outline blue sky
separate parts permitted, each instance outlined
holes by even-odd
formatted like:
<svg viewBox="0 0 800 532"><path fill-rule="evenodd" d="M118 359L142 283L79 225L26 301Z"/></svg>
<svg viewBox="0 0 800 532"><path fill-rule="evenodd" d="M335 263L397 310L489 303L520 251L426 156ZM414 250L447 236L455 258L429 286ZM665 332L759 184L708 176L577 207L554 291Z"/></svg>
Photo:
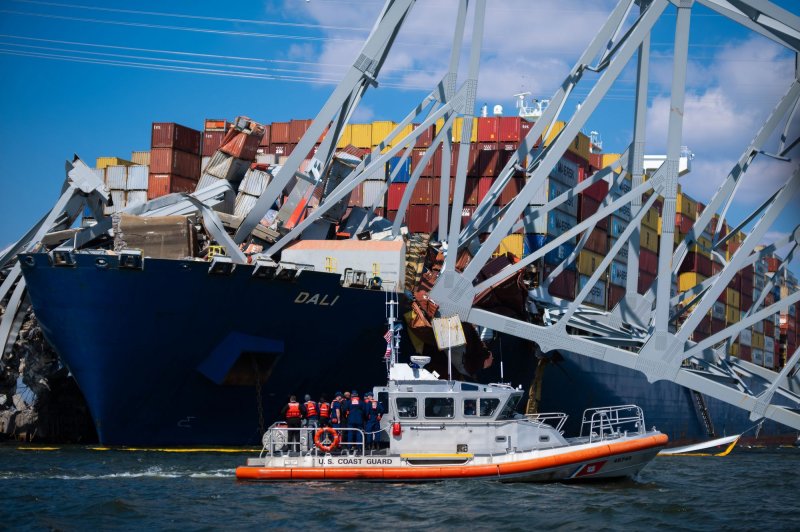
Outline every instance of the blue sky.
<svg viewBox="0 0 800 532"><path fill-rule="evenodd" d="M0 103L0 155L3 161L3 191L0 195L0 248L15 240L53 204L60 190L65 160L76 153L89 162L102 155L129 156L131 150L148 150L151 121L174 121L201 129L203 118L245 115L264 122L313 117L354 57L384 2L377 0L295 0L256 2L171 1L103 2L96 0L32 1L0 0L0 69L4 73ZM685 189L700 199L708 199L793 76L793 56L768 41L698 6L692 24L684 142L697 154L693 173L682 182ZM607 0L490 0L478 103L502 104L513 114L513 94L525 89L544 99L553 92L615 3ZM449 50L453 0L423 0L415 9L414 16L403 30L385 68L384 87L369 93L356 115L360 120L400 119L444 72ZM663 154L675 8L670 8L654 32L647 152ZM630 65L587 125L603 135L607 152L625 148L631 135L634 67ZM757 164L733 212L734 219L759 202L787 175L786 164ZM786 233L800 223L800 210L791 208L772 229L774 234ZM580 88L567 107L568 114L589 90ZM796 2L785 0L776 3L797 13Z"/></svg>

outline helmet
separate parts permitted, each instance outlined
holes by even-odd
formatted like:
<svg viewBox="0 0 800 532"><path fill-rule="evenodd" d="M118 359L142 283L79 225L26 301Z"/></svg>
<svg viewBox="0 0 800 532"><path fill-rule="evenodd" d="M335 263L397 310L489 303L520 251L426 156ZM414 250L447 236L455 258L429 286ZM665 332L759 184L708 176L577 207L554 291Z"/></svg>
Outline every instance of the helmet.
<svg viewBox="0 0 800 532"><path fill-rule="evenodd" d="M334 395L336 397L340 397L342 396L342 392L340 391L336 391Z"/></svg>
<svg viewBox="0 0 800 532"><path fill-rule="evenodd" d="M305 394L304 400L307 401L311 401L311 396L309 394Z"/></svg>
<svg viewBox="0 0 800 532"><path fill-rule="evenodd" d="M359 395L357 391L355 390L354 389L351 393L352 396L357 396Z"/></svg>
<svg viewBox="0 0 800 532"><path fill-rule="evenodd" d="M373 396L373 392L369 391L365 393L365 397L371 397Z"/></svg>

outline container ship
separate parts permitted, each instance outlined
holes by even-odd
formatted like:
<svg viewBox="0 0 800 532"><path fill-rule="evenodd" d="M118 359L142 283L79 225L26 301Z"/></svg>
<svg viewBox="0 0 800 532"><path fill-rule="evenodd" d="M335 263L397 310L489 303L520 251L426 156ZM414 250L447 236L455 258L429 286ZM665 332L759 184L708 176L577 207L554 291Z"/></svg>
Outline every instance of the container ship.
<svg viewBox="0 0 800 532"><path fill-rule="evenodd" d="M278 261L234 265L224 260L226 252L195 216L138 217L134 212L143 201L201 190L222 179L235 183L238 192L219 216L229 233L250 209L307 130L310 119L268 124L208 119L203 132L172 123L153 123L150 151L133 152L130 158L99 157L93 173L107 186L111 200L103 209L114 219L114 235L81 252L69 253L69 235L19 259L32 306L45 334L75 378L89 406L101 443L109 445L193 446L200 445L253 445L277 417L289 394L329 397L338 389L366 389L385 378L385 298L400 297L406 350L433 356L432 368L445 374L448 359L435 346L430 327L436 308L426 295L443 260L443 250L434 243L440 211L453 201L439 196L443 165L441 148L434 153L413 188L402 237L386 237L385 229L396 219L408 183L443 124L437 123L419 137L409 159L392 158L385 171L358 185L342 204L340 219L331 221L319 239L305 239L285 247ZM642 405L648 421L676 442L701 440L715 435L743 433L754 426L746 412L670 382L648 383L644 374L564 351L542 354L534 343L466 324L467 348L453 360L455 375L489 382L508 381L524 386L528 412L564 411L575 421L587 407L625 403ZM566 243L480 298L476 305L517 319L536 320L528 304L542 287L560 299L573 300L630 221L630 210L622 209L598 224L575 261L551 280L551 272L575 247ZM532 124L522 116L497 115L474 118L462 220L467 223ZM520 260L596 212L606 196L630 191L630 178L615 188L602 180L524 229L505 238L486 267L490 270ZM743 332L729 347L730 355L778 371L797 347L797 304ZM781 260L773 256L741 271L691 338L699 341L741 318L765 288L767 273L776 271ZM598 135L579 134L551 173L536 203L542 205L612 163L620 156L602 152ZM640 230L639 292L644 293L655 279L662 223L675 223L677 245L705 206L680 192L676 220L662 220L660 200L645 215ZM347 125L337 147L353 165L382 142L397 124L387 121ZM723 267L711 257L711 234L702 234L686 256L673 293L688 291ZM585 302L590 307L612 309L624 295L627 275L624 252L610 266ZM793 442L795 433L769 420L759 428L759 437ZM766 296L767 304L798 288L791 273L784 273L779 285ZM512 201L527 179L519 171L497 202L498 209ZM253 257L264 248L263 225L240 251ZM357 215L369 209L379 214L364 231ZM564 126L559 122L541 142L546 147ZM738 236L725 244L730 256L742 240ZM301 220L320 198L318 193L298 215ZM463 121L456 119L452 138L460 139ZM87 211L84 226L96 223ZM292 191L284 190L283 201L288 204ZM459 155L454 145L452 169Z"/></svg>

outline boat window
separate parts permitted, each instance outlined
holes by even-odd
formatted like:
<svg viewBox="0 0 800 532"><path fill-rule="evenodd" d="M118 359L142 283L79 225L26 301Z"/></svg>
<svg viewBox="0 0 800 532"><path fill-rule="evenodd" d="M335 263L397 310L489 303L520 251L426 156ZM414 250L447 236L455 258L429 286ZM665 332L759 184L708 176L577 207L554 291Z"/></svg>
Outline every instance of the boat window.
<svg viewBox="0 0 800 532"><path fill-rule="evenodd" d="M463 402L463 410L464 416L477 416L477 399L465 399Z"/></svg>
<svg viewBox="0 0 800 532"><path fill-rule="evenodd" d="M403 418L417 418L417 399L412 397L401 397L396 399L396 403L398 415L398 417Z"/></svg>
<svg viewBox="0 0 800 532"><path fill-rule="evenodd" d="M496 398L480 398L480 416L487 417L493 416L499 405L500 400Z"/></svg>
<svg viewBox="0 0 800 532"><path fill-rule="evenodd" d="M425 399L425 417L430 418L452 418L454 415L454 399L450 397L429 397Z"/></svg>
<svg viewBox="0 0 800 532"><path fill-rule="evenodd" d="M509 397L509 398L497 418L499 420L511 419L514 417L517 403L521 396L517 395L513 395Z"/></svg>
<svg viewBox="0 0 800 532"><path fill-rule="evenodd" d="M461 386L462 391L476 391L480 388L477 385L468 383L462 383Z"/></svg>
<svg viewBox="0 0 800 532"><path fill-rule="evenodd" d="M390 408L391 406L388 399L388 392L379 392L378 395L378 400L381 405L385 406L387 415L391 411Z"/></svg>

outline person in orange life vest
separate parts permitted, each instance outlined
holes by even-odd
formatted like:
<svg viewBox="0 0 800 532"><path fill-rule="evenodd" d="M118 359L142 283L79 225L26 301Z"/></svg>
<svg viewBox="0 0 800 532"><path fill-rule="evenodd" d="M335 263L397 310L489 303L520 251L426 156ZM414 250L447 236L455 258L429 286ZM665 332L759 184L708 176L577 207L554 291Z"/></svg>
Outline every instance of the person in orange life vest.
<svg viewBox="0 0 800 532"><path fill-rule="evenodd" d="M365 415L364 404L360 398L357 391L353 390L350 401L346 403L345 408L347 423L347 428L364 430L364 419ZM348 443L361 443L361 432L352 429L347 435Z"/></svg>
<svg viewBox="0 0 800 532"><path fill-rule="evenodd" d="M330 425L331 406L326 400L325 395L321 396L318 404L319 410L319 423L321 427L326 427Z"/></svg>
<svg viewBox="0 0 800 532"><path fill-rule="evenodd" d="M341 392L337 391L335 394L335 397L331 404L331 416L330 418L331 426L336 429L343 427L343 410L344 402L343 397Z"/></svg>
<svg viewBox="0 0 800 532"><path fill-rule="evenodd" d="M300 435L300 430L294 430L301 428L303 418L305 417L304 412L304 407L297 400L295 395L289 397L289 401L284 407L281 412L281 416L285 418L288 429L287 446L289 451L299 451Z"/></svg>
<svg viewBox="0 0 800 532"><path fill-rule="evenodd" d="M365 409L366 415L365 428L367 449L377 449L381 441L379 432L380 430L380 421L384 411L383 405L378 400L373 398L373 392L367 392L365 400Z"/></svg>
<svg viewBox="0 0 800 532"><path fill-rule="evenodd" d="M304 406L306 416L303 422L303 426L308 429L306 436L310 446L313 438L315 429L319 427L319 412L317 403L311 400L311 396L307 393L304 398L303 406Z"/></svg>

